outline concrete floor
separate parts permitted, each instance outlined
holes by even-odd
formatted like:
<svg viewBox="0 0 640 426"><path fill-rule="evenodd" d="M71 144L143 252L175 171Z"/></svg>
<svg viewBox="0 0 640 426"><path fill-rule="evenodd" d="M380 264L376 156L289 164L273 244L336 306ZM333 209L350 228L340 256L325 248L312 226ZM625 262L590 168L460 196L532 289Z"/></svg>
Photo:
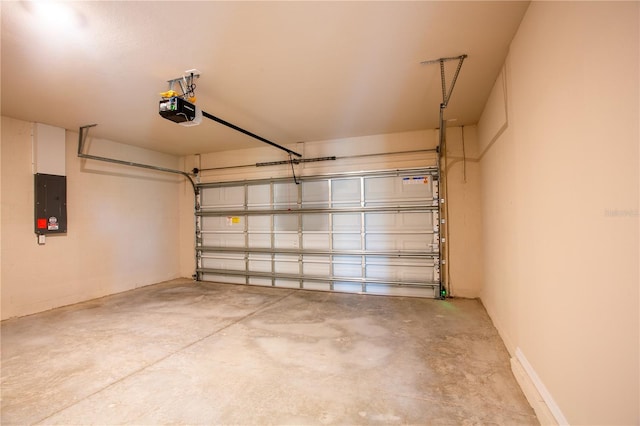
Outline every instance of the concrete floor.
<svg viewBox="0 0 640 426"><path fill-rule="evenodd" d="M177 280L2 323L1 424L228 424L539 424L510 372L508 354L480 302L473 300L433 300L312 292Z"/></svg>

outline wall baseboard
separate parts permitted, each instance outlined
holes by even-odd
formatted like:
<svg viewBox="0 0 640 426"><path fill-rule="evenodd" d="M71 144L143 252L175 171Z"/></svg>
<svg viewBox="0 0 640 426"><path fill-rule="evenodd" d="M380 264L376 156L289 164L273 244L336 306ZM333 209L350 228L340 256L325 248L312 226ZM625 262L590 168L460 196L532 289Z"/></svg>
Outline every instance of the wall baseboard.
<svg viewBox="0 0 640 426"><path fill-rule="evenodd" d="M535 412L541 425L548 425L552 426L561 425L570 425L533 368L524 355L520 348L517 347L515 357L511 358L511 365L512 371L525 396Z"/></svg>

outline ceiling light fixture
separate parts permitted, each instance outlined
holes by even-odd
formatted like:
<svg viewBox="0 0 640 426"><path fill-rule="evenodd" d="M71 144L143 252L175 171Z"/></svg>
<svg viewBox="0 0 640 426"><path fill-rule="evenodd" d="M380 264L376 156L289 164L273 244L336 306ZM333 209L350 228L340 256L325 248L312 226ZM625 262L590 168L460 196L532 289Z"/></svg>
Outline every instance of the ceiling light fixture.
<svg viewBox="0 0 640 426"><path fill-rule="evenodd" d="M81 27L83 23L82 17L76 10L71 7L69 2L55 1L47 1L40 0L36 1L24 1L23 4L25 8L42 22L53 28L60 29L68 29Z"/></svg>

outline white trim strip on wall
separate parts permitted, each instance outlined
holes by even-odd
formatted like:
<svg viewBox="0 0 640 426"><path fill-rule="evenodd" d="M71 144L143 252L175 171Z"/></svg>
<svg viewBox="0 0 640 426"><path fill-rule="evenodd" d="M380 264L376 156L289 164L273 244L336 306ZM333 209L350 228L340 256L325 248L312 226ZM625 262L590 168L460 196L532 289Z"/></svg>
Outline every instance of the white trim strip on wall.
<svg viewBox="0 0 640 426"><path fill-rule="evenodd" d="M558 425L569 425L569 423L548 390L543 383L531 365L528 361L520 348L518 347L515 352L516 359L519 362L527 376L528 380L532 383L546 405L546 407L554 418Z"/></svg>

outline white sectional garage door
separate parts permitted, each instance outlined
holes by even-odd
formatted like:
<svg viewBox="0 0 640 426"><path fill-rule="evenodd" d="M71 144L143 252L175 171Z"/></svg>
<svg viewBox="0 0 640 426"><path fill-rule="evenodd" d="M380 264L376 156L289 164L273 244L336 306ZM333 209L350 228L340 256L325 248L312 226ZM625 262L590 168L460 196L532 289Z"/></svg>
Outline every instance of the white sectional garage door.
<svg viewBox="0 0 640 426"><path fill-rule="evenodd" d="M196 213L196 240L197 274L198 280L317 290L430 297L436 297L440 295L437 172L431 168L323 176L303 177L296 185L291 178L233 182L200 184L200 208Z"/></svg>

